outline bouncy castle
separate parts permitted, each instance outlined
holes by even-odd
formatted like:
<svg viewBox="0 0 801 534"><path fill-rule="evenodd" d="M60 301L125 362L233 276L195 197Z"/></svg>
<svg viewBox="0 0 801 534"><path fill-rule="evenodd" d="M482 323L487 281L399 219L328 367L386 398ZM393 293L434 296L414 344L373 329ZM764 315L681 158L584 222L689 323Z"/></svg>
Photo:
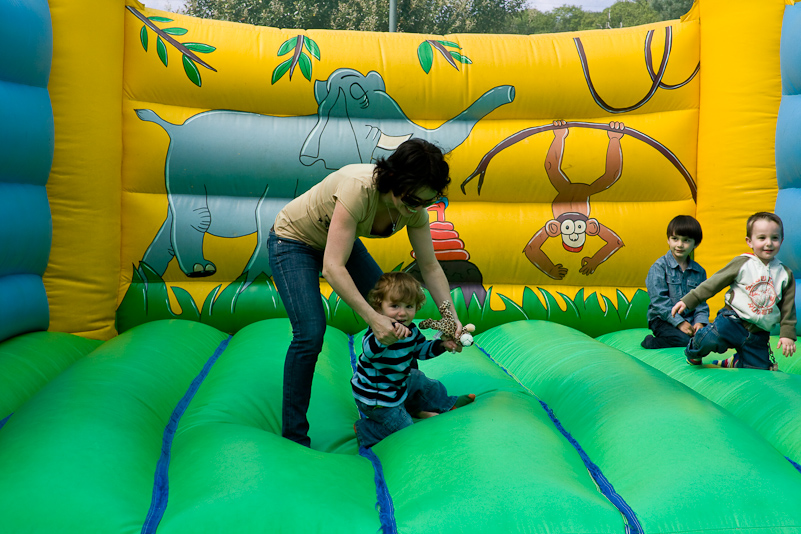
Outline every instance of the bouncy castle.
<svg viewBox="0 0 801 534"><path fill-rule="evenodd" d="M152 9L135 0L2 0L0 80L0 490L1 530L8 533L542 533L801 533L801 357L776 356L779 372L687 366L682 348L645 350L648 267L667 251L665 229L674 215L694 215L705 233L695 258L711 274L745 251L745 219L756 211L775 211L786 224L780 259L799 276L801 269L801 8L790 0L698 0L682 19L635 27L549 35L433 35L269 28L207 20ZM410 137L430 140L446 151L452 178L447 197L428 209L432 233L461 321L476 324L475 345L419 365L454 393L476 393L476 402L399 431L370 449L359 448L352 425L359 418L349 381L366 324L325 285L321 293L329 324L315 375L309 414L311 449L281 438L282 368L292 331L272 281L264 243L276 212L343 164L375 162ZM419 273L406 234L365 243L383 269ZM439 316L431 298L417 318ZM709 303L713 312L723 307L721 294Z"/></svg>

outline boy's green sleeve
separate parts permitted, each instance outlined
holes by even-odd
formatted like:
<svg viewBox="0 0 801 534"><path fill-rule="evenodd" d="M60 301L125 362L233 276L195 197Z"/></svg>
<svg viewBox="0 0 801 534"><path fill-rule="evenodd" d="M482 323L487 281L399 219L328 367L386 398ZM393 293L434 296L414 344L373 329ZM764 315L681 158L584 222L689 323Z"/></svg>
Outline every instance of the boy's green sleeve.
<svg viewBox="0 0 801 534"><path fill-rule="evenodd" d="M782 297L778 304L780 311L780 337L797 340L796 329L797 322L795 304L795 282L793 274L791 270L785 267L789 277L786 287L782 291Z"/></svg>
<svg viewBox="0 0 801 534"><path fill-rule="evenodd" d="M723 268L706 280L700 284L681 299L690 310L694 309L699 305L715 295L725 288L729 286L734 282L741 267L749 259L744 256L738 256L732 260Z"/></svg>

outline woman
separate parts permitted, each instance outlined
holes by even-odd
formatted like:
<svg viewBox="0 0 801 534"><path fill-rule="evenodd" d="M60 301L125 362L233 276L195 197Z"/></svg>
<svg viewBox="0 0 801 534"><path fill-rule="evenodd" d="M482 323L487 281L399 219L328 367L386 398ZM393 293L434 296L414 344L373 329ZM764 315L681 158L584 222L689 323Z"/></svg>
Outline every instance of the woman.
<svg viewBox="0 0 801 534"><path fill-rule="evenodd" d="M320 295L319 276L321 272L333 289L371 328L380 342L387 345L397 342L391 318L379 313L368 304L366 296L383 272L360 241L359 237L386 238L405 227L425 284L437 305L450 298L449 284L435 256L426 208L439 200L450 182L448 166L439 148L425 140L411 139L401 144L393 154L372 164L348 165L330 175L311 189L291 202L279 213L268 240L269 256L274 282L285 307L293 329L293 338L286 356L283 385L282 436L309 447L307 412L310 398L313 373L322 344L326 326L325 315ZM457 340L461 332L461 324L457 319Z"/></svg>

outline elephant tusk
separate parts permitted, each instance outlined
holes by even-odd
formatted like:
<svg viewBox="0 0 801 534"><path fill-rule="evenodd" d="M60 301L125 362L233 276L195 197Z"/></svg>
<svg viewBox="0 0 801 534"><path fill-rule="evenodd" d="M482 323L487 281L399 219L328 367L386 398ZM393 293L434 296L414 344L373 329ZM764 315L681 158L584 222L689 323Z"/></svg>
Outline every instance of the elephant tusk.
<svg viewBox="0 0 801 534"><path fill-rule="evenodd" d="M377 144L377 148L388 150L393 150L397 149L400 144L406 141L412 137L412 133L404 136L390 136L386 135L382 132L379 139Z"/></svg>

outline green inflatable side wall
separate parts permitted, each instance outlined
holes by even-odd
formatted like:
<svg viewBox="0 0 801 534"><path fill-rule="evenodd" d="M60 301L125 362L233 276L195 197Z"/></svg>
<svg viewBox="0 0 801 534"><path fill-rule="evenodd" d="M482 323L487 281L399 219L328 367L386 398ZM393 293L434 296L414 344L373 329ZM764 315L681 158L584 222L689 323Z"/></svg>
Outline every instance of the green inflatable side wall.
<svg viewBox="0 0 801 534"><path fill-rule="evenodd" d="M103 342L63 333L43 332L34 332L15 337L0 344L0 419L14 412L51 380L72 364L99 346Z"/></svg>

